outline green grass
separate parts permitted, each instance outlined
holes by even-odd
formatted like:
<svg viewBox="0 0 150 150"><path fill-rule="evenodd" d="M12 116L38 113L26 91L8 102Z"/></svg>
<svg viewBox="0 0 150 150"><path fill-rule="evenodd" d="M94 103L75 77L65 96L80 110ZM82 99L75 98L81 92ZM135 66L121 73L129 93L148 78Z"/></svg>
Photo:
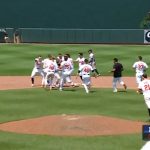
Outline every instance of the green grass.
<svg viewBox="0 0 150 150"><path fill-rule="evenodd" d="M127 92L123 92L113 93L111 89L93 89L91 94L87 95L83 88L67 89L62 92L57 91L59 90L48 91L40 88L34 89L16 90L0 91L0 123L4 122L24 119L56 114L65 114L96 115L102 115L115 117L132 120L136 120L143 121L147 120L147 113L142 95L137 94L132 89ZM140 148L143 144L142 139L142 134L121 135L111 136L107 136L85 137L81 138L77 137L59 137L34 135L14 134L15 133L0 132L0 147L4 150L10 149L15 150L30 150L34 149L39 150L71 150L111 150L136 150Z"/></svg>
<svg viewBox="0 0 150 150"><path fill-rule="evenodd" d="M0 146L2 150L139 150L143 144L142 140L141 139L141 135L134 134L134 135L107 136L97 137L81 137L83 138L75 137L57 137L33 135L24 135L16 134L12 133L0 132Z"/></svg>
<svg viewBox="0 0 150 150"><path fill-rule="evenodd" d="M83 88L67 89L62 92L56 91L58 90L49 91L39 88L35 89L18 90L12 90L0 91L0 122L4 122L16 120L25 119L43 116L48 115L58 114L62 114L99 115L103 115L121 118L126 119L143 121L147 120L147 113L142 95L138 95L133 91L113 93L111 89L93 89L91 94L87 95ZM0 147L4 150L10 149L15 150L50 150L71 150L111 150L136 150L140 148L143 144L142 139L142 134L123 135L111 136L103 136L78 138L72 137L59 137L47 136L27 135L10 133L4 132L0 132Z"/></svg>
<svg viewBox="0 0 150 150"><path fill-rule="evenodd" d="M148 119L148 113L142 95L138 95L132 90L128 90L128 93L123 92L113 93L111 89L93 89L92 93L88 95L85 92L83 88L71 89L67 89L62 92L55 90L50 92L46 90L33 88L34 89L0 91L0 123L16 120L26 119L48 115L72 114L87 115L101 115L133 120L144 121ZM49 44L44 45L44 44L4 44L0 46L0 69L1 67L0 75L30 75L34 64L34 58L40 54L45 58L49 52L55 56L59 53L70 53L75 60L78 56L78 52L83 52L85 57L88 57L88 49L93 48L97 62L97 67L100 71L102 75L112 75L107 72L112 68L113 63L112 59L117 56L124 66L124 76L134 76L134 72L132 69L132 65L136 60L138 55L142 56L149 66L150 64L149 45L105 45L89 44L85 45ZM30 135L1 132L0 133L0 149L5 150L136 150L140 149L143 144L142 135L140 134L121 135L111 136L81 137L59 137L39 135ZM77 70L77 64L75 64L75 73ZM148 70L148 74L150 74L150 70Z"/></svg>
<svg viewBox="0 0 150 150"><path fill-rule="evenodd" d="M18 120L26 118L31 118L35 117L56 114L80 114L87 115L85 114L94 115L104 115L134 120L138 120L145 121L147 116L147 111L145 108L144 100L142 95L138 95L135 91L121 92L114 94L111 89L93 89L92 93L88 95L85 93L84 89L76 88L74 89L67 89L62 92L56 90L52 91L48 91L43 89L34 89L18 90L0 91L0 98L1 96L0 105L0 122L3 122L13 120Z"/></svg>
<svg viewBox="0 0 150 150"><path fill-rule="evenodd" d="M0 48L0 62L1 70L0 75L30 75L34 64L34 58L38 55L42 55L44 59L49 53L50 53L56 56L60 53L64 54L66 53L70 53L74 60L78 57L78 52L83 52L85 57L88 58L88 53L87 51L91 48L93 49L96 57L97 63L97 67L100 71L102 75L111 75L107 72L112 68L113 63L112 59L115 57L118 57L120 61L124 66L124 76L134 76L134 72L132 68L133 63L137 60L137 56L139 55L143 56L144 61L146 61L148 65L150 65L149 46L150 45L96 45L98 44L93 45L91 44L81 45L69 44L71 45L65 44L45 44L47 45L41 44L17 44L19 45L11 44L1 45ZM75 67L77 71L77 64L76 64ZM150 73L149 69L147 73Z"/></svg>

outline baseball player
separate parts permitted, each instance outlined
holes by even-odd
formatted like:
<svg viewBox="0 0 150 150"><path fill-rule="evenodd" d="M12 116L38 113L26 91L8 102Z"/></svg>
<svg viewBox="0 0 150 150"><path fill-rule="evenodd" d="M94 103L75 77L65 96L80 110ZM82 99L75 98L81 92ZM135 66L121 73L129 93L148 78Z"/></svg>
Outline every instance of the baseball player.
<svg viewBox="0 0 150 150"><path fill-rule="evenodd" d="M147 79L147 74L143 74L142 76L142 80L139 84L138 89L138 93L143 93L145 102L147 106L149 115L150 118L150 80Z"/></svg>
<svg viewBox="0 0 150 150"><path fill-rule="evenodd" d="M34 63L34 67L31 74L31 83L32 83L31 85L33 88L34 84L34 77L39 74L40 75L41 75L43 79L44 77L44 73L43 68L42 57L41 56L37 56L39 57L35 58ZM42 87L44 84L44 80L42 80Z"/></svg>
<svg viewBox="0 0 150 150"><path fill-rule="evenodd" d="M150 150L150 141L147 141L143 147L142 146L141 150Z"/></svg>
<svg viewBox="0 0 150 150"><path fill-rule="evenodd" d="M84 86L86 93L90 93L89 92L91 85L91 80L90 73L95 71L94 70L91 66L92 65L87 64L89 63L88 59L85 59L84 62L86 64L81 65L79 69L79 74L81 72L83 85L82 83L83 87Z"/></svg>
<svg viewBox="0 0 150 150"><path fill-rule="evenodd" d="M72 64L69 60L68 62L68 56L66 55L64 56L64 60L61 64L60 67L62 71L62 73L60 81L60 86L59 90L62 91L64 83L64 81L68 82L69 83L73 86L74 86L74 84L71 79L71 75L74 69Z"/></svg>
<svg viewBox="0 0 150 150"><path fill-rule="evenodd" d="M94 71L95 73L96 71L97 76L100 76L100 73L98 71L96 67L96 63L94 54L92 49L90 49L89 51L88 49L89 57L89 63L92 67Z"/></svg>
<svg viewBox="0 0 150 150"><path fill-rule="evenodd" d="M56 59L58 66L60 66L61 62L65 61L64 60L64 56L60 53L59 53Z"/></svg>
<svg viewBox="0 0 150 150"><path fill-rule="evenodd" d="M66 54L68 57L68 62L69 60L72 64L73 66L73 60L70 55L71 54Z"/></svg>
<svg viewBox="0 0 150 150"><path fill-rule="evenodd" d="M118 91L117 88L117 82L118 82L124 87L125 91L127 88L126 84L122 81L121 76L122 78L123 65L120 63L119 63L117 58L114 58L113 61L114 63L113 68L110 72L114 73L113 74L113 92L117 92Z"/></svg>
<svg viewBox="0 0 150 150"><path fill-rule="evenodd" d="M45 80L45 86L46 88L48 84L51 91L54 81L54 77L58 75L56 75L57 73L58 67L56 62L55 62L53 57L51 56L48 62L47 63L46 73Z"/></svg>
<svg viewBox="0 0 150 150"><path fill-rule="evenodd" d="M136 81L138 85L141 81L142 79L142 76L148 67L148 65L144 62L142 60L142 56L138 56L138 61L134 63L132 67L133 67L133 68L136 72Z"/></svg>
<svg viewBox="0 0 150 150"><path fill-rule="evenodd" d="M79 74L79 68L83 65L85 64L85 58L83 57L83 53L79 53L78 55L79 57L73 62L78 62L78 67L79 65L78 72L81 79L82 81L82 76L81 71Z"/></svg>

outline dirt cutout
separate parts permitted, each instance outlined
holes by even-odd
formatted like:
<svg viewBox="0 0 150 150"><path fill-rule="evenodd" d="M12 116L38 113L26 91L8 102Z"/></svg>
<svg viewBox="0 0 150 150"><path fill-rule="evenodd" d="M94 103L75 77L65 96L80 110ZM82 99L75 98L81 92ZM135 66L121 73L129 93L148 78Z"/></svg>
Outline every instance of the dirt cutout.
<svg viewBox="0 0 150 150"><path fill-rule="evenodd" d="M16 121L5 123L0 124L0 130L5 131L20 133L29 134L40 134L44 135L65 136L88 136L109 135L128 134L137 133L141 133L142 129L143 122L132 121L121 119L102 116L93 116L71 115L67 115L63 114L65 115L60 115L46 116L38 118ZM21 77L17 76L7 76L5 77L0 77L0 90L15 89L19 89L32 88L31 86L30 77L22 76ZM107 88L111 88L112 84L112 77L99 77L97 78L93 78L92 81L92 86L95 87ZM136 89L135 78L134 79L129 77L124 77L123 79L126 84L128 85L128 89ZM41 80L38 76L35 81L36 83L35 87L39 87L41 82ZM75 82L80 84L81 82L79 78L73 77L74 82Z"/></svg>

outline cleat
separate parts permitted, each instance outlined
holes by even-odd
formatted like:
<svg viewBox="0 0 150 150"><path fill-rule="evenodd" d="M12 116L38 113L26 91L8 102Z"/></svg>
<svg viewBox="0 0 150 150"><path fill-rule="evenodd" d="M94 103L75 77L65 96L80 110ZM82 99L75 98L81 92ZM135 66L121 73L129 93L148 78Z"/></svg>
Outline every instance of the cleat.
<svg viewBox="0 0 150 150"><path fill-rule="evenodd" d="M114 93L118 92L116 88L115 90L113 90Z"/></svg>

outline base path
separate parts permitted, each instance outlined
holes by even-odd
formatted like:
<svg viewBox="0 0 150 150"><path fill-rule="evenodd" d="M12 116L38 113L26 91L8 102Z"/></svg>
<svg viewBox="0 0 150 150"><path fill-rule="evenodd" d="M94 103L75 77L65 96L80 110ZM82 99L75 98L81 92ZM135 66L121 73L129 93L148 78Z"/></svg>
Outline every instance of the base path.
<svg viewBox="0 0 150 150"><path fill-rule="evenodd" d="M28 76L0 76L0 90L14 89L18 89L31 88L31 84L30 77ZM104 88L111 88L112 86L112 77L108 76L107 77L105 76L99 76L101 77L93 78L92 79L92 86L94 87L101 88L99 87ZM129 90L130 89L136 89L137 87L136 83L135 82L135 77L122 77L123 81L127 84ZM39 87L41 83L41 79L40 77L36 77L35 80L35 87ZM81 81L79 77L75 78L77 77L72 77L73 81L77 83L81 83ZM118 86L120 88L121 88L119 84Z"/></svg>
<svg viewBox="0 0 150 150"><path fill-rule="evenodd" d="M92 136L113 135L124 134L141 133L142 129L143 122L133 121L103 116L91 115L93 116L73 115L68 115L64 114L62 115L44 116L44 117L28 119L26 120L15 121L6 123L1 123L0 126L0 130L25 134L41 134L45 135L64 136ZM1 76L0 79L0 90L19 89L31 88L31 84L30 77L28 76ZM92 85L93 87L102 88L111 88L112 86L112 77L100 77L96 78L92 78ZM137 85L135 83L135 78L133 77L124 77L123 80L127 85L129 90L130 89L136 89ZM41 78L36 76L35 81L35 87L40 87L41 82ZM80 78L73 77L73 81L77 83L81 84L81 82Z"/></svg>

